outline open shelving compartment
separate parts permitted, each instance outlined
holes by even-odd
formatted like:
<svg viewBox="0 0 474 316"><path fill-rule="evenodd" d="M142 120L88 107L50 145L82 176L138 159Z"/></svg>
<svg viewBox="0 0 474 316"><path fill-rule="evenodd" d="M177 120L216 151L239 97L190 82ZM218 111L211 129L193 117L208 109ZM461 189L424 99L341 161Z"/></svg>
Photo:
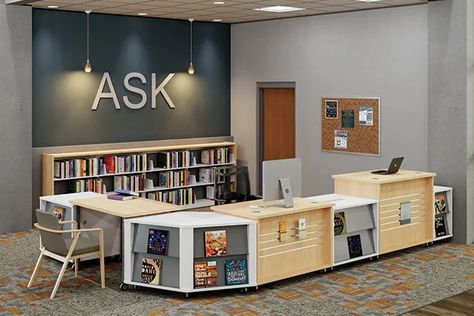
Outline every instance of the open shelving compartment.
<svg viewBox="0 0 474 316"><path fill-rule="evenodd" d="M374 200L344 195L338 194L329 194L306 198L313 202L325 202L334 203L334 217L338 216L338 214L343 213L345 229L341 229L340 235L334 235L333 266L341 265L352 262L374 257L379 255L378 208L378 202ZM361 254L355 256L350 254L348 238L356 240L360 240ZM333 233L334 231L334 220L333 222Z"/></svg>
<svg viewBox="0 0 474 316"><path fill-rule="evenodd" d="M123 257L124 267L123 284L173 291L187 294L197 292L239 288L246 288L256 286L256 222L227 215L208 212L193 212L189 211L128 219L124 220L124 230ZM217 275L217 286L205 287L195 287L194 263L198 261L216 261ZM225 230L227 237L227 255L212 257L205 257L204 231L218 231ZM224 262L228 260L241 259L246 258L248 283L236 285L226 285ZM147 246L149 229L168 231L168 252L166 256L147 254ZM161 259L161 272L159 284L149 284L140 282L141 262L144 257L152 259Z"/></svg>
<svg viewBox="0 0 474 316"><path fill-rule="evenodd" d="M440 215L444 217L445 231L445 235L441 236L437 236L436 229L436 205L434 205L434 210L435 218L433 219L435 222L433 234L434 234L434 241L437 241L447 239L453 237L453 189L452 187L433 185L433 191L435 196L434 203L436 203L436 195L444 193L446 198L446 213Z"/></svg>

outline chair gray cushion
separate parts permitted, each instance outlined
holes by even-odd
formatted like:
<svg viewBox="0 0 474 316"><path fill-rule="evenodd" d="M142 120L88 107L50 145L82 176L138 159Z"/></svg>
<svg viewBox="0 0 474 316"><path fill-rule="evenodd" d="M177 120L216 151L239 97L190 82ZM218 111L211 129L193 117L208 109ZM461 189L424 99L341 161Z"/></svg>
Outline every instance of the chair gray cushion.
<svg viewBox="0 0 474 316"><path fill-rule="evenodd" d="M99 245L98 241L95 241L91 239L83 237L79 237L79 239L75 248L72 255L73 256L96 251L99 251ZM66 240L67 248L69 249L72 242L72 239L68 240ZM62 255L66 256L68 254L66 253Z"/></svg>

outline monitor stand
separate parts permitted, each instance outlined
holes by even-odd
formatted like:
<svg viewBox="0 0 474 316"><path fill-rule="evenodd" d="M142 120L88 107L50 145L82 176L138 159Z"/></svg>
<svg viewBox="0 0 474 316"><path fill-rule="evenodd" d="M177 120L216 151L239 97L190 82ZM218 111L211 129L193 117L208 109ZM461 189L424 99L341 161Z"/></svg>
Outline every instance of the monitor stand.
<svg viewBox="0 0 474 316"><path fill-rule="evenodd" d="M294 206L293 201L293 194L292 192L290 178L280 178L279 180L285 204L284 206L287 208L291 208Z"/></svg>

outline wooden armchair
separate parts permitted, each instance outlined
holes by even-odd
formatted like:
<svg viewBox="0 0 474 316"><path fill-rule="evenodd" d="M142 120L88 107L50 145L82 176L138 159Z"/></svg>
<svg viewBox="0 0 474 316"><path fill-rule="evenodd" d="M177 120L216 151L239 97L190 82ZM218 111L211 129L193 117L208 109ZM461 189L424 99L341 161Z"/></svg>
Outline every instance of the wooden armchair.
<svg viewBox="0 0 474 316"><path fill-rule="evenodd" d="M86 257L94 255L98 255L100 259L100 269L101 287L105 288L104 246L104 240L102 228L77 229L77 223L74 221L64 221L58 222L54 214L36 210L36 214L38 222L33 225L39 230L42 242L41 252L27 287L31 287L40 266L42 258L44 254L52 254L64 262L50 298L54 298L65 271L70 260L74 260L75 272L77 278L80 258ZM97 232L99 235L99 242L79 236L84 232ZM62 230L60 224L72 224L72 230ZM65 239L63 234L72 234L72 239Z"/></svg>

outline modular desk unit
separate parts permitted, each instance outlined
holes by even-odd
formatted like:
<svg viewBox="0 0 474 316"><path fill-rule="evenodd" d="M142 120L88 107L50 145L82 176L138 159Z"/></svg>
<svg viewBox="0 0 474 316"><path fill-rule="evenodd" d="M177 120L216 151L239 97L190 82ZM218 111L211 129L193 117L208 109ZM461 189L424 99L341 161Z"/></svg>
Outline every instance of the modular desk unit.
<svg viewBox="0 0 474 316"><path fill-rule="evenodd" d="M187 298L188 293L237 288L245 288L256 285L256 221L210 212L192 212L188 211L136 218L124 220L124 283L120 286L124 290L130 285L147 287L186 293ZM206 255L205 246L209 244L205 240L205 232L215 232L217 231L225 231L226 241L226 251L218 256L212 256ZM243 266L247 265L247 282L234 282L232 286L227 284L228 263L237 261L243 262ZM194 268L196 263L214 267L217 278L210 282L204 281L208 286L200 286L195 284ZM157 260L154 273L158 275L158 281L149 283L142 282L142 265L153 259ZM165 237L160 239L161 245L165 244L162 251L157 252L149 251L154 239L151 236L157 232L165 232Z"/></svg>
<svg viewBox="0 0 474 316"><path fill-rule="evenodd" d="M374 200L338 194L330 194L318 196L308 197L307 200L313 202L319 202L334 203L334 246L333 267L347 263L374 257L379 255L378 216L378 202Z"/></svg>
<svg viewBox="0 0 474 316"><path fill-rule="evenodd" d="M294 208L285 208L281 201L264 202L261 200L210 207L214 212L221 213L256 221L257 225L257 284L259 285L331 267L333 254L333 212L331 203L313 203L302 198L294 198ZM281 207L274 203L281 203Z"/></svg>
<svg viewBox="0 0 474 316"><path fill-rule="evenodd" d="M426 243L432 242L434 238L433 185L433 177L437 174L417 171L400 170L398 173L389 175L375 175L369 171L344 174L333 176L335 183L335 193L379 200L379 231L380 255L402 249Z"/></svg>
<svg viewBox="0 0 474 316"><path fill-rule="evenodd" d="M122 201L109 199L104 195L98 197L71 200L70 203L78 208L77 212L80 226L82 228L103 228L104 232L104 237L105 257L114 256L122 254L122 220L128 218L153 215L183 210L185 206L181 206L140 198L136 198ZM88 237L95 239L98 237L91 233Z"/></svg>

